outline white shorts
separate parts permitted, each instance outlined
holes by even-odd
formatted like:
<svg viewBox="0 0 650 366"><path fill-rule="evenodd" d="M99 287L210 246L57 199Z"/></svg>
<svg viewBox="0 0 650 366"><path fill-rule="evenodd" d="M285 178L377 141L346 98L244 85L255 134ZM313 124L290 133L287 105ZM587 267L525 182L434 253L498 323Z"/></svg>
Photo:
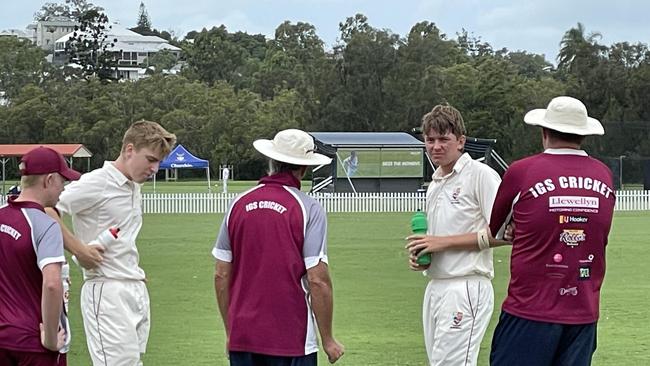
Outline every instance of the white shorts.
<svg viewBox="0 0 650 366"><path fill-rule="evenodd" d="M141 281L129 280L96 279L87 281L82 285L81 296L81 308L88 349L94 366L126 366L141 365L140 356L145 352L150 328L150 304L149 297L145 283Z"/></svg>
<svg viewBox="0 0 650 366"><path fill-rule="evenodd" d="M476 365L481 342L490 321L493 309L494 295L491 280L481 276L472 276L453 279L432 279L426 287L423 305L423 321L425 344L430 365L442 365L446 366L463 365Z"/></svg>

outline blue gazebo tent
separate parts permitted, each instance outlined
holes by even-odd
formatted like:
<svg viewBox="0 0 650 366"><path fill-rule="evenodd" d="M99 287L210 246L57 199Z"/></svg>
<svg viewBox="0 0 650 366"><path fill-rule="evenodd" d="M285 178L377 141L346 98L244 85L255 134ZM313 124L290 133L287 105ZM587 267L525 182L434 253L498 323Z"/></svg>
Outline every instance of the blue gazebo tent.
<svg viewBox="0 0 650 366"><path fill-rule="evenodd" d="M161 163L159 169L206 169L206 174L208 187L208 191L211 191L209 161L195 156L186 149L182 144L178 144ZM154 193L155 191L155 175L154 177Z"/></svg>

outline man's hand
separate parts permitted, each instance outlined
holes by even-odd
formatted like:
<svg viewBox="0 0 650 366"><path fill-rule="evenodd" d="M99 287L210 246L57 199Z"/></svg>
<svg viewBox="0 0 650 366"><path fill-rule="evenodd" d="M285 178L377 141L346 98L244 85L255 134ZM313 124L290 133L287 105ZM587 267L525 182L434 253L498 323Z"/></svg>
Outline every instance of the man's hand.
<svg viewBox="0 0 650 366"><path fill-rule="evenodd" d="M446 249L447 244L443 237L427 235L411 235L406 238L408 242L405 247L409 252L413 253L417 253L420 255L427 253L432 253L442 251Z"/></svg>
<svg viewBox="0 0 650 366"><path fill-rule="evenodd" d="M105 250L104 246L97 244L93 244L91 245L84 245L80 247L78 251L75 255L79 264L86 269L92 269L98 267L102 263L103 259L103 254Z"/></svg>
<svg viewBox="0 0 650 366"><path fill-rule="evenodd" d="M513 242L514 241L515 229L515 223L511 221L508 225L507 223L504 233L504 235L503 239L509 242Z"/></svg>
<svg viewBox="0 0 650 366"><path fill-rule="evenodd" d="M330 363L335 363L338 359L344 355L344 346L335 339L331 338L327 340L323 339L323 347L326 354Z"/></svg>
<svg viewBox="0 0 650 366"><path fill-rule="evenodd" d="M65 330L63 328L59 328L57 335L56 344L50 344L46 339L46 337L43 323L39 323L40 332L41 344L47 349L51 351L58 351L65 346L66 334Z"/></svg>
<svg viewBox="0 0 650 366"><path fill-rule="evenodd" d="M417 263L416 261L418 257L413 251L409 251L409 266L411 270L416 271L422 271L427 270L430 266L430 264L422 265Z"/></svg>

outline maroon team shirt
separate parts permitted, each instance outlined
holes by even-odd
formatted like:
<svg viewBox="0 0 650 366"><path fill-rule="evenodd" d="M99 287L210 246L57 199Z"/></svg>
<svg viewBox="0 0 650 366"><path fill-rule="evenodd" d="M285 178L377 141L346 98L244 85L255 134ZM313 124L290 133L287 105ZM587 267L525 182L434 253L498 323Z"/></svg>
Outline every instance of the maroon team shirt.
<svg viewBox="0 0 650 366"><path fill-rule="evenodd" d="M62 235L60 226L43 211L43 207L34 202L15 202L10 199L7 205L0 208L0 348L17 351L30 352L52 352L41 346L39 325L42 321L41 310L42 288L43 279L41 269L52 263L61 263L65 261ZM61 314L61 326L67 326L66 314Z"/></svg>
<svg viewBox="0 0 650 366"><path fill-rule="evenodd" d="M213 253L216 259L232 263L228 313L229 337L229 350L280 356L303 356L317 351L316 325L309 299L309 291L306 276L307 270L322 261L327 263L326 228L326 215L321 205L314 199L299 190L300 182L290 173L279 173L262 178L259 185L237 197L225 216Z"/></svg>
<svg viewBox="0 0 650 366"><path fill-rule="evenodd" d="M502 307L505 312L529 320L566 324L586 324L596 322L599 316L599 294L605 272L605 250L611 225L615 200L611 172L604 164L590 157L583 150L565 149L548 149L543 153L512 163L504 176L493 207L490 223L491 232L499 238L511 217L516 227L511 259L511 277L506 298Z"/></svg>

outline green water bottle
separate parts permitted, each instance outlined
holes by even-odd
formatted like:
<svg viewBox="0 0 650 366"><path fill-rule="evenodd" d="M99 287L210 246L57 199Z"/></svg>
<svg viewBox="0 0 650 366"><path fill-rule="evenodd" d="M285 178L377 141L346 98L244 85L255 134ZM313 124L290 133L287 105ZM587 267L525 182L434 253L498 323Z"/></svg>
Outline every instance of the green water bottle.
<svg viewBox="0 0 650 366"><path fill-rule="evenodd" d="M425 213L419 210L412 215L411 224L412 234L427 235L427 218ZM431 263L431 253L426 253L421 255L416 259L416 263L420 265L427 265Z"/></svg>

